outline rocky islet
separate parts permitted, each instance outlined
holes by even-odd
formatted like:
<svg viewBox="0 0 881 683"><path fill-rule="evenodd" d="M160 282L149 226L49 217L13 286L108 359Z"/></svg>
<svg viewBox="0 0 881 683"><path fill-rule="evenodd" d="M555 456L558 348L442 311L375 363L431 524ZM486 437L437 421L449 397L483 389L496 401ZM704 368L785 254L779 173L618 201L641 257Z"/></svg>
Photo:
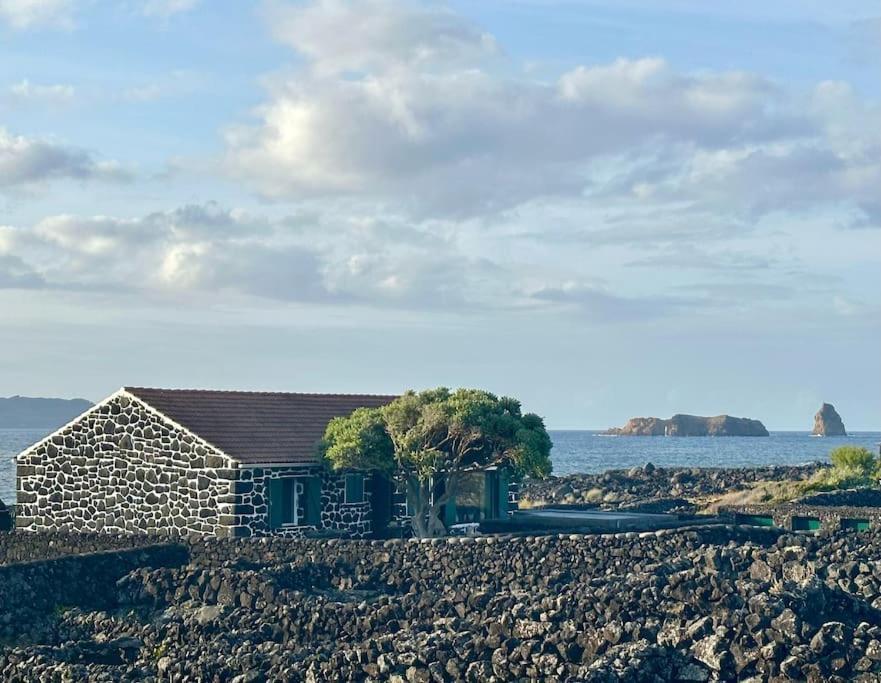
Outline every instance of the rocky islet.
<svg viewBox="0 0 881 683"><path fill-rule="evenodd" d="M677 414L668 420L655 417L640 417L632 418L622 427L609 429L605 433L612 436L663 436L686 437L717 436L769 436L767 429L759 420L721 415L709 417L683 414Z"/></svg>

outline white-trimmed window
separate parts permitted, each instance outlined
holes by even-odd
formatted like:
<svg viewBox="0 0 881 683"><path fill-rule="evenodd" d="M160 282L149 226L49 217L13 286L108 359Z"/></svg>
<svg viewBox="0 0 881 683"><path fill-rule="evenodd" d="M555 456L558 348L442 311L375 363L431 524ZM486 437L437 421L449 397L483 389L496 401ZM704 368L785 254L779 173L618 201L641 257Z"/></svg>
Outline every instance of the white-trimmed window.
<svg viewBox="0 0 881 683"><path fill-rule="evenodd" d="M363 503L365 499L364 483L365 483L363 473L349 473L345 475L345 485L344 504L350 505Z"/></svg>

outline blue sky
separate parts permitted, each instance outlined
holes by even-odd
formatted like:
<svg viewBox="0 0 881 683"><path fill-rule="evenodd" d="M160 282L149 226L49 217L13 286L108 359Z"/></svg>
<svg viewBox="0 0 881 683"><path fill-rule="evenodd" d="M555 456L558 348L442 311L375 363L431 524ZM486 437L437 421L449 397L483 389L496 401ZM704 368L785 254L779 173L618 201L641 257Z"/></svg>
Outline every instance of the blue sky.
<svg viewBox="0 0 881 683"><path fill-rule="evenodd" d="M102 397L122 384L315 391L395 392L410 387L476 385L519 397L555 427L606 427L635 415L724 412L759 418L773 428L808 428L820 401L835 402L850 429L879 429L881 362L881 124L879 120L881 20L871 3L526 0L434 3L398 0L267 2L176 0L0 0L0 394Z"/></svg>

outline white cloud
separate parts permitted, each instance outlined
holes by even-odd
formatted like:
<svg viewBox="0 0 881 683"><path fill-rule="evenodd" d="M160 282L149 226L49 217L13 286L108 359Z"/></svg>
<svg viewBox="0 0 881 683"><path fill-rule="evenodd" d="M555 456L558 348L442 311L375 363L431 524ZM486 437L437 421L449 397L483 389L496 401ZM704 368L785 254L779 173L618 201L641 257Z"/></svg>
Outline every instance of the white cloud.
<svg viewBox="0 0 881 683"><path fill-rule="evenodd" d="M453 241L403 225L325 216L271 220L238 210L227 210L210 203L134 217L51 215L32 226L0 229L0 253L14 255L46 287L116 291L129 290L173 294L221 292L276 300L314 303L343 302L381 308L475 308L507 291L508 283L497 266L488 260L469 258ZM20 280L3 278L3 287L17 287Z"/></svg>
<svg viewBox="0 0 881 683"><path fill-rule="evenodd" d="M63 28L71 28L73 24L72 14L76 3L76 0L0 0L0 20L5 22L15 29L23 30L43 26L47 26Z"/></svg>
<svg viewBox="0 0 881 683"><path fill-rule="evenodd" d="M660 57L621 58L610 63L576 66L549 82L494 67L499 52L490 36L446 10L427 4L372 0L366 3L319 0L302 4L273 3L268 11L274 35L304 56L304 66L266 79L267 101L254 111L256 122L227 128L227 170L268 198L284 200L326 196L352 196L388 211L418 217L493 216L552 198L616 199L646 206L691 201L699 212L722 212L739 221L751 221L772 211L799 211L820 204L846 204L864 224L878 213L871 197L881 164L870 124L876 113L842 84L820 84L814 93L794 93L761 76L743 71L679 73Z"/></svg>
<svg viewBox="0 0 881 683"><path fill-rule="evenodd" d="M417 66L425 67L467 63L495 53L498 49L492 36L480 31L447 8L404 0L318 0L310 3L296 4L273 2L267 4L266 13L269 25L274 36L307 57L318 71L329 74L350 71L372 71Z"/></svg>
<svg viewBox="0 0 881 683"><path fill-rule="evenodd" d="M163 18L167 18L173 15L190 11L196 7L202 0L145 0L143 10L145 15L150 16L157 16Z"/></svg>
<svg viewBox="0 0 881 683"><path fill-rule="evenodd" d="M117 162L98 160L90 152L51 141L13 135L0 126L0 189L21 186L36 186L47 181L60 178L68 178L80 180L109 180L113 181L128 180L129 174Z"/></svg>
<svg viewBox="0 0 881 683"><path fill-rule="evenodd" d="M51 104L65 103L73 100L75 93L75 87L65 84L45 84L31 83L27 78L13 84L7 89L6 98L0 96L0 100L8 99L18 103Z"/></svg>

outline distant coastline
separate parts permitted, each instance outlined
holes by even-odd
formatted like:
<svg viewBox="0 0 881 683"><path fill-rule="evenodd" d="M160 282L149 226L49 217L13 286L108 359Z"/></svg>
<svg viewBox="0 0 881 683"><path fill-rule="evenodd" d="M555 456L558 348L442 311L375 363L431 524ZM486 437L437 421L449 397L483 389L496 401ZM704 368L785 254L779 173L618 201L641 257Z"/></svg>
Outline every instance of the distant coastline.
<svg viewBox="0 0 881 683"><path fill-rule="evenodd" d="M69 399L26 397L17 395L6 398L0 398L0 429L44 429L51 431L62 426L89 408L93 405L90 401L81 398Z"/></svg>

